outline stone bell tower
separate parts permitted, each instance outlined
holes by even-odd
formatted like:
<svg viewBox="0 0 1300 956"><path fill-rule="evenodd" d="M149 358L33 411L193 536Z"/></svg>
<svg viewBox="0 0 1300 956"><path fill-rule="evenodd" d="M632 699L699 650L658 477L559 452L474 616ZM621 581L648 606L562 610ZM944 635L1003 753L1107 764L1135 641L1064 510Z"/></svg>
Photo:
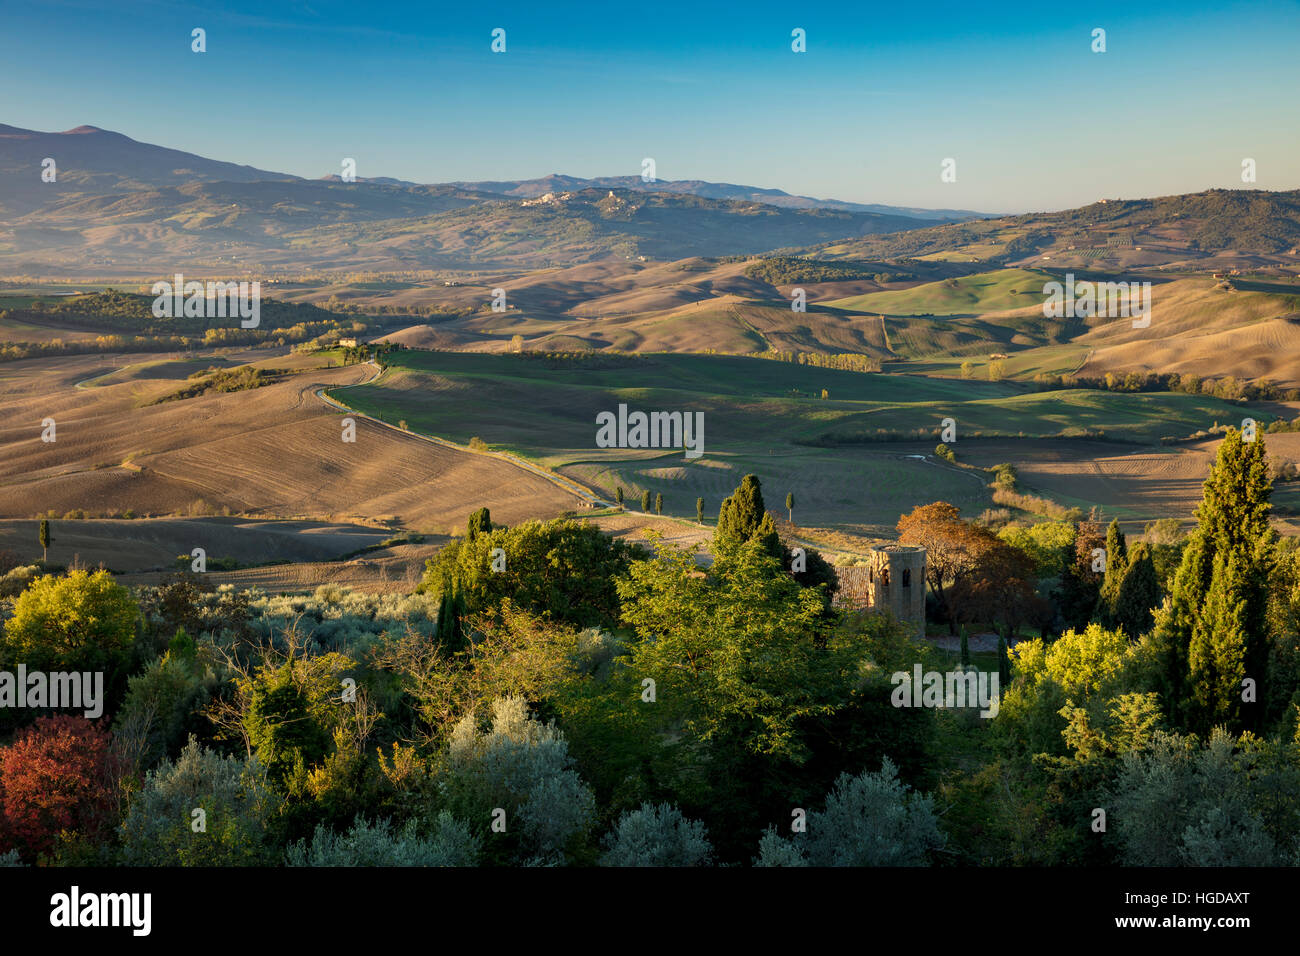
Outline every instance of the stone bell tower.
<svg viewBox="0 0 1300 956"><path fill-rule="evenodd" d="M868 554L867 587L867 607L878 610L889 610L897 620L914 625L918 637L923 637L925 632L925 587L926 553L924 547L907 545L887 544L874 546Z"/></svg>

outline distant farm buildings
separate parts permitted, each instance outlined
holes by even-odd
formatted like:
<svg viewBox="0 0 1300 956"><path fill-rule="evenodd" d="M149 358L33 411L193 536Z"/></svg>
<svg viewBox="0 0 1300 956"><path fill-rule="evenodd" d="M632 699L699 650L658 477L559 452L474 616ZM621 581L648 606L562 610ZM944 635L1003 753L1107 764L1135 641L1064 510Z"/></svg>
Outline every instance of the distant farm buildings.
<svg viewBox="0 0 1300 956"><path fill-rule="evenodd" d="M864 566L841 567L836 569L839 586L834 602L836 606L845 609L872 610L888 610L897 620L914 626L918 636L925 636L925 584L926 550L919 546L889 544L874 546L868 554L868 563Z"/></svg>
<svg viewBox="0 0 1300 956"><path fill-rule="evenodd" d="M340 338L338 341L338 347L351 348L357 347L359 341L355 338Z"/></svg>

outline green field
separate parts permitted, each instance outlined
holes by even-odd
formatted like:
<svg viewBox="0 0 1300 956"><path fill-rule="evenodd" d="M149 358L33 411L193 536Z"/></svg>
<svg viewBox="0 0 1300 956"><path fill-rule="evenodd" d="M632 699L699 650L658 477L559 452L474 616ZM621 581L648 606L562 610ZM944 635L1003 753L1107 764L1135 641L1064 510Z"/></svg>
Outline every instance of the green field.
<svg viewBox="0 0 1300 956"><path fill-rule="evenodd" d="M971 315L1022 308L1043 301L1043 284L1052 280L1050 275L1035 270L1004 269L927 283L909 289L884 291L833 301L827 304L846 309L890 315Z"/></svg>
<svg viewBox="0 0 1300 956"><path fill-rule="evenodd" d="M709 518L746 472L762 476L775 509L788 491L796 492L796 523L884 533L913 505L943 498L974 514L991 505L986 475L937 460L931 454L944 417L956 419L959 437L1068 438L1088 435L1150 445L1241 418L1241 407L1209 397L1169 393L1127 394L1085 390L1032 392L1017 384L905 375L842 372L754 358L677 354L634 356L599 354L568 360L529 355L407 351L392 353L388 370L373 384L331 391L334 398L375 418L464 444L474 438L557 469L610 496L620 484L631 502L644 490L665 495L665 512L690 518L701 496ZM704 413L704 457L687 461L680 450L596 448L596 414L616 410L621 402L632 410Z"/></svg>

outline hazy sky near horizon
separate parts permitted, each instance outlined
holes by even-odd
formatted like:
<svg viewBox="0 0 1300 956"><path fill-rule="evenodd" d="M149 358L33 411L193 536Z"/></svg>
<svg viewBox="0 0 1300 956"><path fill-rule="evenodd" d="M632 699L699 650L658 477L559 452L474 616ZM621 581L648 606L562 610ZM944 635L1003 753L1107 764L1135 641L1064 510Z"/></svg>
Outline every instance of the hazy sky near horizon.
<svg viewBox="0 0 1300 956"><path fill-rule="evenodd" d="M860 202L1012 212L1067 208L1105 197L1125 198L1240 187L1242 159L1256 160L1258 189L1300 189L1300 2L1008 3L735 3L364 3L318 0L297 3L43 0L6 6L0 31L0 123L49 131L89 124L209 157L310 177L340 172L343 157L355 157L358 177L389 176L421 182L640 174L642 158L654 157L658 178L732 182ZM207 30L207 53L190 52L192 28ZM506 29L506 53L491 53L491 30ZM807 53L791 52L791 30L806 30ZM1095 27L1105 28L1107 53L1091 52ZM941 183L941 163L956 159L956 182Z"/></svg>

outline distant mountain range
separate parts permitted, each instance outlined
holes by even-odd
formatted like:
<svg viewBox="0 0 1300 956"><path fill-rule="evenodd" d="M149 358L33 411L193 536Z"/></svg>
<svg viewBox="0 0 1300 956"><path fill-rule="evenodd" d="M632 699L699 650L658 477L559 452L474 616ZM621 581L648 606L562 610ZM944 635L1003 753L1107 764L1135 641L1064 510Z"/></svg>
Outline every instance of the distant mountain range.
<svg viewBox="0 0 1300 956"><path fill-rule="evenodd" d="M342 183L336 175L315 180L211 159L139 141L89 125L57 134L0 126L0 269L22 274L156 272L162 265L221 270L287 269L330 266L363 269L448 268L527 268L616 256L657 258L757 253L777 246L802 245L965 219L979 214L953 210L930 211L817 200L755 187L697 182L643 182L638 176L585 179L560 175L514 182L417 184L385 177ZM42 162L48 157L56 161L57 181L41 181Z"/></svg>
<svg viewBox="0 0 1300 956"><path fill-rule="evenodd" d="M511 181L460 182L449 185L516 198L535 198L545 194L594 188L604 188L651 192L665 192L692 195L708 198L762 203L788 209L809 209L816 208L910 217L934 221L962 221L987 217L992 214L968 210L930 209L859 203L794 195L775 189L693 180L658 180L646 183L640 176L599 177L586 179L557 174L538 179Z"/></svg>
<svg viewBox="0 0 1300 956"><path fill-rule="evenodd" d="M1018 264L1103 269L1294 265L1300 241L1300 191L1226 190L1142 200L1106 200L1075 210L996 217L955 209L930 210L814 199L765 188L703 181L643 182L639 176L580 178L558 174L530 180L418 184L383 177L344 183L336 176L308 179L143 143L90 125L50 134L0 125L0 274L41 276L148 276L183 269L205 274L281 274L309 270L380 272L420 270L501 271L567 266L609 258L659 260L782 252L823 259L892 260L921 257L956 264ZM57 181L42 181L42 164L48 157L56 163Z"/></svg>

